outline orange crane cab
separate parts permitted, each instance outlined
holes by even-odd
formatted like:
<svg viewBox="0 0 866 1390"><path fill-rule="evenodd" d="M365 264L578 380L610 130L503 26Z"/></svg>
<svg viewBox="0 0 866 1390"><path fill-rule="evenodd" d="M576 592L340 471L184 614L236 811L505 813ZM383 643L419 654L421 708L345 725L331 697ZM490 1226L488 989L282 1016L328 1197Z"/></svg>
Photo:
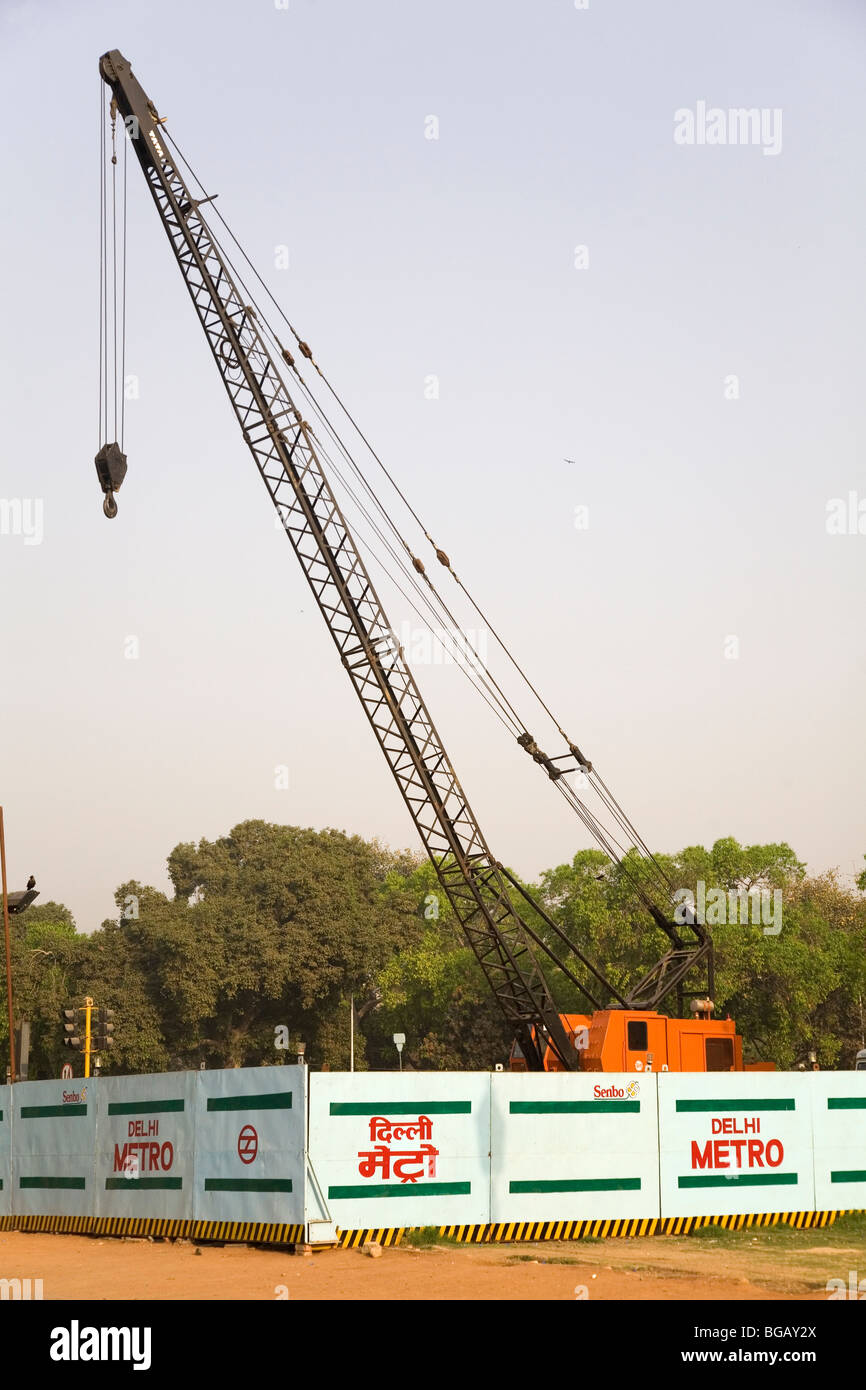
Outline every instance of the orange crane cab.
<svg viewBox="0 0 866 1390"><path fill-rule="evenodd" d="M672 1018L655 1011L602 1010L594 1013L589 1033L588 1046L582 1060L582 1069L588 1071L659 1071L696 1072L743 1071L742 1043L733 1020L715 1020L700 1014L688 1019Z"/></svg>
<svg viewBox="0 0 866 1390"><path fill-rule="evenodd" d="M652 1071L709 1072L750 1070L743 1064L742 1043L733 1020L712 1020L707 1009L688 1019L671 1018L656 1011L612 1009L596 1011L591 1015L561 1015L562 1022L580 1058L579 1070L589 1072L641 1072ZM544 1070L549 1071L566 1071L554 1048L548 1044L544 1057ZM528 1067L519 1045L514 1043L509 1065L512 1071L527 1071Z"/></svg>
<svg viewBox="0 0 866 1390"><path fill-rule="evenodd" d="M574 1049L579 1053L586 1047L592 1022L592 1016L580 1014L564 1014L559 1017ZM524 1072L530 1070L523 1050L520 1046L519 1041L515 1040L512 1045L509 1061L509 1069L514 1072ZM543 1070L548 1071L566 1071L556 1050L549 1042L543 1054ZM533 1026L533 1036L536 1037L536 1030Z"/></svg>

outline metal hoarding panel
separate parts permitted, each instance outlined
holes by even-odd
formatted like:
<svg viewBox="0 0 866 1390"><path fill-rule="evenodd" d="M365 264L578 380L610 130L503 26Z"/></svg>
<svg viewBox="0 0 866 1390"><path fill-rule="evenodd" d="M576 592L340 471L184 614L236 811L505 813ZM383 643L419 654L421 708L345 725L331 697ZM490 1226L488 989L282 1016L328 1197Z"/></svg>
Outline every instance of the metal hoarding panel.
<svg viewBox="0 0 866 1390"><path fill-rule="evenodd" d="M10 1215L12 1196L11 1154L11 1085L0 1085L0 1216Z"/></svg>
<svg viewBox="0 0 866 1390"><path fill-rule="evenodd" d="M96 1213L99 1217L192 1219L193 1187L195 1148L195 1095L199 1072L178 1072L166 1074L100 1078L96 1133Z"/></svg>
<svg viewBox="0 0 866 1390"><path fill-rule="evenodd" d="M486 1073L316 1073L311 1084L309 1153L311 1164L335 1223L341 1229L477 1224L489 1222L490 1074Z"/></svg>
<svg viewBox="0 0 866 1390"><path fill-rule="evenodd" d="M609 1074L504 1074L492 1076L491 1219L493 1223L639 1218L658 1218L659 1212L657 1099L655 1074Z"/></svg>
<svg viewBox="0 0 866 1390"><path fill-rule="evenodd" d="M15 1215L92 1216L95 1212L94 1158L96 1131L96 1107L100 1080L76 1078L72 1080L21 1082L12 1087L12 1158L13 1180L12 1209Z"/></svg>
<svg viewBox="0 0 866 1390"><path fill-rule="evenodd" d="M725 1073L663 1073L658 1075L661 1200L661 1216L746 1214L814 1210L811 1104L804 1077L790 1073Z"/></svg>
<svg viewBox="0 0 866 1390"><path fill-rule="evenodd" d="M814 1141L815 1202L818 1210L866 1209L866 1072L852 1071L810 1073L803 1079L810 1092Z"/></svg>
<svg viewBox="0 0 866 1390"><path fill-rule="evenodd" d="M286 1224L303 1224L305 1202L306 1066L280 1066L201 1072L196 1081L196 1155L193 1214L194 1220Z"/></svg>

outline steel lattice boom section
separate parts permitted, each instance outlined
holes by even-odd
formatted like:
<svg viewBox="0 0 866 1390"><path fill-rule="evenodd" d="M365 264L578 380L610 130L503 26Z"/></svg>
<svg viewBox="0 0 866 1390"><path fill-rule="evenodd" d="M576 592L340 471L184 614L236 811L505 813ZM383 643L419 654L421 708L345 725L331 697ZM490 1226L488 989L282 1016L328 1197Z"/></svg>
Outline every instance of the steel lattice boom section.
<svg viewBox="0 0 866 1390"><path fill-rule="evenodd" d="M547 1038L570 1070L579 1064L530 945L533 933L512 903L504 878L482 835L381 605L320 462L307 427L258 328L255 311L244 302L192 194L161 140L158 115L117 50L103 56L99 67L129 125L135 149L244 436L346 668L458 920L531 1066L540 1070Z"/></svg>

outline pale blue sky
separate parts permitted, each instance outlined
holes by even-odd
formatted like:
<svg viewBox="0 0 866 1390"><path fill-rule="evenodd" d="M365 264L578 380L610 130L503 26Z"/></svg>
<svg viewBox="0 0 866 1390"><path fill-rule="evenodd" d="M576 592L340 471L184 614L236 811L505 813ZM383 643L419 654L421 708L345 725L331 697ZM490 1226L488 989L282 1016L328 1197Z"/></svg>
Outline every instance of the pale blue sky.
<svg viewBox="0 0 866 1390"><path fill-rule="evenodd" d="M140 399L127 406L128 475L115 523L104 520L93 465L96 418L98 55L120 47L232 227L464 577L654 848L673 850L730 833L744 841L788 839L813 868L856 873L865 853L862 612L866 535L827 535L827 500L866 492L864 457L864 11L855 3L661 3L500 0L429 4L319 0L218 0L51 4L0 0L5 152L2 498L42 500L44 541L0 534L5 680L0 797L6 809L12 887L35 871L44 896L67 901L86 930L112 912L112 888L129 876L164 886L164 858L177 841L217 836L245 817L340 828L415 848L414 831L254 472L138 169L131 165L128 369L140 378ZM419 668L417 675L493 851L529 877L587 843L545 781L451 670ZM677 146L673 113L698 105L780 109L783 148ZM274 789L274 767L289 766L289 790ZM139 637L140 659L123 659L126 636ZM424 399L427 375L440 377L440 399ZM589 268L574 269L575 245L589 247ZM589 507L589 529L574 529L575 506ZM439 117L439 141L424 139L427 116ZM289 270L273 265L280 244L290 247ZM725 659L727 636L739 637L739 660ZM739 377L739 400L724 397L728 375Z"/></svg>

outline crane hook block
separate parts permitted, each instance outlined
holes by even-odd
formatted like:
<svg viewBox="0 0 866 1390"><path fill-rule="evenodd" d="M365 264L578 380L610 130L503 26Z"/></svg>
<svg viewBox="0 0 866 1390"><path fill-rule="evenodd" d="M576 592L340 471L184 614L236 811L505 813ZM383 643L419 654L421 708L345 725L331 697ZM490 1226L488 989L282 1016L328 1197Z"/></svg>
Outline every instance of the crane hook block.
<svg viewBox="0 0 866 1390"><path fill-rule="evenodd" d="M117 510L114 494L121 486L127 471L126 455L122 452L118 444L114 443L102 445L95 458L95 465L100 485L105 495L103 506L106 516L115 517Z"/></svg>

